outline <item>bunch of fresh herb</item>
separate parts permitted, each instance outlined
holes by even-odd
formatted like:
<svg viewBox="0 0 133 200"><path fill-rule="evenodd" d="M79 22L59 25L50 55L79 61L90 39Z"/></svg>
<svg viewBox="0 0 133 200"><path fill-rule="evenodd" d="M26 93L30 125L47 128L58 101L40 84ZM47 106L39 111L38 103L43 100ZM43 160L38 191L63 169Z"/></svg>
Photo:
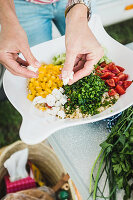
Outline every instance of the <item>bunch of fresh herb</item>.
<svg viewBox="0 0 133 200"><path fill-rule="evenodd" d="M100 161L96 177L95 178L94 183L93 200L95 200L99 191L100 191L101 195L101 198L106 199L108 198L104 196L103 191L101 192L98 185L104 170L106 172L107 176L107 178L105 182L104 189L108 179L109 189L109 195L108 199L112 200L116 200L116 195L117 189L123 189L125 192L125 196L124 194L123 200L127 200L131 197L131 193L133 190L133 107L130 107L130 108L124 111L117 122L112 128L111 133L108 137L106 141L105 141L100 145L102 149L95 163L94 164L91 175L91 181L92 183L94 169L96 164L100 157ZM91 190L91 183L90 184L90 192Z"/></svg>
<svg viewBox="0 0 133 200"><path fill-rule="evenodd" d="M71 114L78 108L80 109L81 113L89 115L94 115L98 113L98 107L99 109L102 105L102 98L103 94L109 90L105 83L101 78L97 76L92 73L88 76L83 78L72 85L68 85L64 86L65 94L68 98L68 100L66 104L65 105L65 110L67 114Z"/></svg>

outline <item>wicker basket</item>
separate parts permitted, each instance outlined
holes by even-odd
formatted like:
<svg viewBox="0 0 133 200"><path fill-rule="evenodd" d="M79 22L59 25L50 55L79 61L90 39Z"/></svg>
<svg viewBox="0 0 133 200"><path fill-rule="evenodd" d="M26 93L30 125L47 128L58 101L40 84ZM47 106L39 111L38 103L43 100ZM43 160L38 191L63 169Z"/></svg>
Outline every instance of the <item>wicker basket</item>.
<svg viewBox="0 0 133 200"><path fill-rule="evenodd" d="M42 143L35 145L27 145L20 141L18 141L5 148L0 157L0 185L3 185L3 179L6 174L7 174L7 170L5 169L3 165L4 163L11 155L17 151L27 148L29 149L29 158L27 158L39 168L42 173L43 171L45 177L49 182L51 186L53 186L59 181L62 176L62 174L64 174L66 173L63 167L53 150L49 147L43 143ZM0 194L1 194L3 189L1 186L0 190Z"/></svg>

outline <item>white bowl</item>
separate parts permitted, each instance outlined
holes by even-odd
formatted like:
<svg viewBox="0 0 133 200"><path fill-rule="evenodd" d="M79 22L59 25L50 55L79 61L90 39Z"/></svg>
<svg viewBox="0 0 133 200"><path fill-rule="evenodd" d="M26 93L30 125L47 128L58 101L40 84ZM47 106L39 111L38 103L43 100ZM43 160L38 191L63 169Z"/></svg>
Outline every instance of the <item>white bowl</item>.
<svg viewBox="0 0 133 200"><path fill-rule="evenodd" d="M126 94L123 95L111 109L110 108L99 114L93 116L89 119L66 119L50 120L43 118L40 111L36 109L31 106L31 102L27 98L27 80L23 78L14 76L6 70L4 77L4 88L7 96L16 109L19 111L23 118L23 121L20 130L20 138L26 143L31 144L35 144L40 142L47 138L51 134L58 130L66 127L98 121L114 115L124 110L133 104L133 84L128 88ZM129 80L133 80L133 51L122 45L110 37L105 31L98 16L94 15L90 20L89 25L94 34L98 40L108 51L108 56L112 61L126 69L125 71L129 76ZM50 63L53 56L65 52L65 38L64 36L57 39L40 44L31 48L32 52L36 58L40 61L45 61L46 63Z"/></svg>

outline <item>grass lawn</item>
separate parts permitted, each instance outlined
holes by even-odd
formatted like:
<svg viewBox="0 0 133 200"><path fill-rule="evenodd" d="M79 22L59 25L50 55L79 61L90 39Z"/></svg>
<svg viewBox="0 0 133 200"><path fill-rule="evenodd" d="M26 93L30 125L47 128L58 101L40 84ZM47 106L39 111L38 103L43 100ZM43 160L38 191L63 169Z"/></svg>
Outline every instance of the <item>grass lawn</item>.
<svg viewBox="0 0 133 200"><path fill-rule="evenodd" d="M18 134L21 122L22 119L20 115L16 110L10 103L8 100L4 100L6 101L0 102L0 147L10 144L15 141L19 139L19 135ZM117 24L107 27L105 27L106 31L115 39L120 42L120 43L125 44L132 42L133 42L133 19Z"/></svg>
<svg viewBox="0 0 133 200"><path fill-rule="evenodd" d="M133 19L130 19L130 20L117 24L106 27L105 28L109 35L112 35L110 36L119 42L123 44L127 44L133 42Z"/></svg>
<svg viewBox="0 0 133 200"><path fill-rule="evenodd" d="M19 139L19 134L18 136L19 129L21 122L21 116L8 100L0 102L0 147L10 144L15 141Z"/></svg>

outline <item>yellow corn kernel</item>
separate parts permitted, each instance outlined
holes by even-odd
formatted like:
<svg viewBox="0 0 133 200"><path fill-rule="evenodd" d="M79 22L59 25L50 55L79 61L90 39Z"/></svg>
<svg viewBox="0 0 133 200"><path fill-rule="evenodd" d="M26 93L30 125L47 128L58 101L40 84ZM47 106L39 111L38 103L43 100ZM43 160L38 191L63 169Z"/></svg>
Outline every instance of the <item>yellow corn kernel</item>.
<svg viewBox="0 0 133 200"><path fill-rule="evenodd" d="M42 96L44 99L49 93L46 91L44 91L44 94Z"/></svg>
<svg viewBox="0 0 133 200"><path fill-rule="evenodd" d="M49 88L45 88L45 92L46 91L50 94L52 92Z"/></svg>
<svg viewBox="0 0 133 200"><path fill-rule="evenodd" d="M48 73L47 76L48 79L52 76Z"/></svg>
<svg viewBox="0 0 133 200"><path fill-rule="evenodd" d="M34 82L35 80L35 78L31 78L30 81L30 82Z"/></svg>
<svg viewBox="0 0 133 200"><path fill-rule="evenodd" d="M58 82L58 87L62 87L63 85L63 83L61 81L59 84Z"/></svg>
<svg viewBox="0 0 133 200"><path fill-rule="evenodd" d="M37 86L39 86L39 82L37 81L35 81L34 85Z"/></svg>
<svg viewBox="0 0 133 200"><path fill-rule="evenodd" d="M52 85L52 81L50 79L47 84L48 87L51 87Z"/></svg>
<svg viewBox="0 0 133 200"><path fill-rule="evenodd" d="M47 95L43 94L42 97L45 98L46 98Z"/></svg>
<svg viewBox="0 0 133 200"><path fill-rule="evenodd" d="M45 106L44 108L43 106L41 110L43 111L46 110Z"/></svg>
<svg viewBox="0 0 133 200"><path fill-rule="evenodd" d="M46 84L44 83L42 83L41 86L44 91L46 87Z"/></svg>
<svg viewBox="0 0 133 200"><path fill-rule="evenodd" d="M41 73L39 75L39 80L45 76L43 75L45 74Z"/></svg>
<svg viewBox="0 0 133 200"><path fill-rule="evenodd" d="M59 77L57 75L56 80L58 82L60 82L61 81Z"/></svg>
<svg viewBox="0 0 133 200"><path fill-rule="evenodd" d="M38 91L42 89L40 86L37 86L36 89L36 91Z"/></svg>
<svg viewBox="0 0 133 200"><path fill-rule="evenodd" d="M43 80L45 82L48 80L47 77L44 77Z"/></svg>
<svg viewBox="0 0 133 200"><path fill-rule="evenodd" d="M41 107L40 110L42 110L42 111L46 110L46 107Z"/></svg>
<svg viewBox="0 0 133 200"><path fill-rule="evenodd" d="M33 100L35 96L31 94L28 94L27 97L30 101L34 101Z"/></svg>
<svg viewBox="0 0 133 200"><path fill-rule="evenodd" d="M31 90L32 95L35 96L36 95L36 91L35 90Z"/></svg>
<svg viewBox="0 0 133 200"><path fill-rule="evenodd" d="M53 81L57 78L55 76L51 76L51 80Z"/></svg>

